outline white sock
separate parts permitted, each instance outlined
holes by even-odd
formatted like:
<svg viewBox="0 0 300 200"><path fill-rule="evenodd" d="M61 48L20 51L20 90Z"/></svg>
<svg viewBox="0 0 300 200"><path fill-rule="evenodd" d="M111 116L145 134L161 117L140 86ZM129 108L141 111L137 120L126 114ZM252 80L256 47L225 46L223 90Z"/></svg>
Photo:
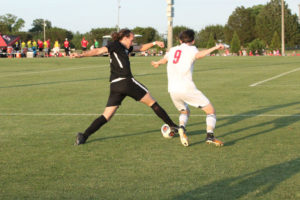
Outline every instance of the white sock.
<svg viewBox="0 0 300 200"><path fill-rule="evenodd" d="M189 116L188 114L180 114L179 119L179 124L180 126L184 126L185 127L187 123Z"/></svg>
<svg viewBox="0 0 300 200"><path fill-rule="evenodd" d="M213 133L216 123L216 115L214 114L209 114L211 115L207 115L206 119L207 131L209 133Z"/></svg>

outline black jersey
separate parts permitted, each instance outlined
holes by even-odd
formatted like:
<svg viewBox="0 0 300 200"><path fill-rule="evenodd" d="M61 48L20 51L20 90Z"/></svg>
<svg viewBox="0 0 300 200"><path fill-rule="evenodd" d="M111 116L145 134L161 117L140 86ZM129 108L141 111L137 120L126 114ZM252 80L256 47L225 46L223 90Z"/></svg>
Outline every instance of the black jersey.
<svg viewBox="0 0 300 200"><path fill-rule="evenodd" d="M132 46L128 49L124 46L118 41L115 41L110 43L106 46L110 55L110 64L111 72L110 81L111 81L117 78L132 78L133 76L131 72L129 57L129 53L132 52L133 48Z"/></svg>

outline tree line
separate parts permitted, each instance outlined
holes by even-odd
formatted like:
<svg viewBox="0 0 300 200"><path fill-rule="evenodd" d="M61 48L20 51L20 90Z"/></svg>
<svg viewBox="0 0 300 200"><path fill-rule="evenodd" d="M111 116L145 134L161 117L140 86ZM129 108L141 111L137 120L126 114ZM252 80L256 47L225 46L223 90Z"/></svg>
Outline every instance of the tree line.
<svg viewBox="0 0 300 200"><path fill-rule="evenodd" d="M280 32L281 34L281 0L272 0L264 5L257 5L248 8L242 7L237 7L229 17L226 25L210 25L199 31L195 30L196 34L196 41L195 45L200 48L209 48L220 42L231 45L231 51L236 53L243 48L254 51L258 50L260 52L264 49L280 49L281 45ZM52 41L57 40L62 43L67 37L71 43L71 47L80 48L81 46L80 41L84 35L91 45L95 38L101 44L103 35L108 35L117 30L115 27L109 28L96 28L86 33L73 32L63 28L53 27L51 22L46 19L46 38ZM43 39L44 19L35 19L32 24L32 28L26 32L19 31L24 27L25 21L11 14L7 14L0 16L0 33L5 34L11 34L18 35L25 41L35 39ZM300 43L300 26L297 14L292 14L286 3L285 6L285 42L287 48L296 48ZM164 36L155 29L151 27L136 27L131 31L144 36L136 39L141 43L146 43L155 40L163 40ZM178 33L190 27L182 26L175 26L173 29L173 45L179 44L178 37Z"/></svg>

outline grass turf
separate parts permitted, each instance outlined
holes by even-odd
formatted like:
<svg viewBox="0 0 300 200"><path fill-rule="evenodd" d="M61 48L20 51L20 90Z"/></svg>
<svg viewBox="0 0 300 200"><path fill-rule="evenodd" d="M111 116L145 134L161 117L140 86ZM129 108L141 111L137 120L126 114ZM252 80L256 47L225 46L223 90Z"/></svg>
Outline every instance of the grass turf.
<svg viewBox="0 0 300 200"><path fill-rule="evenodd" d="M191 108L191 115L187 128L191 146L186 148L181 145L178 136L168 141L160 135L161 120L156 117L152 110L128 97L124 101L114 118L90 138L84 146L73 146L76 133L85 129L103 110L108 97L108 82L109 72L108 57L77 59L0 59L0 199L265 199L299 199L300 176L299 137L300 105L299 80L300 70L253 87L248 86L252 84L300 67L299 58L295 57L209 57L195 62L194 80L198 88L211 100L217 111L218 118L216 136L225 142L225 147L219 148L205 144L205 117L200 109ZM178 121L178 114L170 99L167 89L166 70L164 66L154 70L150 65L150 60L159 58L132 57L131 60L133 73L138 80L148 87L151 93L174 120Z"/></svg>

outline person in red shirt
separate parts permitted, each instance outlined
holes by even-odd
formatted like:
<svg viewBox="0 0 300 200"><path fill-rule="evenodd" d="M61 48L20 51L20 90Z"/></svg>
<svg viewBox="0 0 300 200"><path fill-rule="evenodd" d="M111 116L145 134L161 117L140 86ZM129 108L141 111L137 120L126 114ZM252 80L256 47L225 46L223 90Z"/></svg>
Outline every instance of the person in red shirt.
<svg viewBox="0 0 300 200"><path fill-rule="evenodd" d="M43 50L43 42L42 41L38 39L38 44L39 52L42 52Z"/></svg>
<svg viewBox="0 0 300 200"><path fill-rule="evenodd" d="M50 39L49 39L46 41L48 45L47 44L48 52L48 56L52 56L50 55L51 51L51 46Z"/></svg>
<svg viewBox="0 0 300 200"><path fill-rule="evenodd" d="M81 42L82 50L85 51L87 50L88 41L84 39L86 38L84 36Z"/></svg>
<svg viewBox="0 0 300 200"><path fill-rule="evenodd" d="M65 54L66 56L70 56L70 52L69 54L70 50L70 48L69 44L70 46L68 39L69 38L66 38L64 44Z"/></svg>

